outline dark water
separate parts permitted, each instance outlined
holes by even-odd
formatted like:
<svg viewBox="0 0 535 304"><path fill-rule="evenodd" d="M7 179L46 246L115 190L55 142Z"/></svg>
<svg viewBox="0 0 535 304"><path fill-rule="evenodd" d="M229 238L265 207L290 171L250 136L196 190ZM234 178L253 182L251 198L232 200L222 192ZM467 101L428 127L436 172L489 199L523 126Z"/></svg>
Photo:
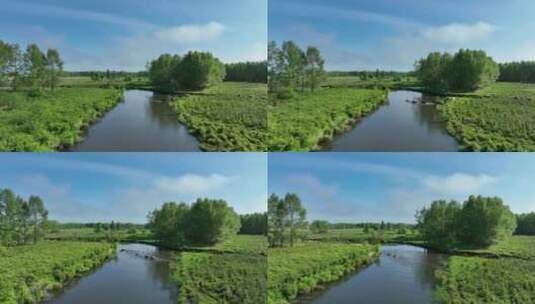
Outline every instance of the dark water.
<svg viewBox="0 0 535 304"><path fill-rule="evenodd" d="M433 103L435 97L428 96L421 93L409 91L391 91L388 97L388 101L375 112L366 117L351 130L337 137L327 146L325 150L340 151L458 151L458 145L455 139L447 133L444 122L440 119L438 111Z"/></svg>
<svg viewBox="0 0 535 304"><path fill-rule="evenodd" d="M350 303L369 303L380 304L384 303L409 304L428 304L432 302L432 294L434 286L434 272L441 263L447 258L443 255L429 252L419 247L404 245L386 245L382 247L382 252L378 262L333 285L322 293L310 295L310 299L302 299L301 303L324 303L328 304L335 303L339 304Z"/></svg>
<svg viewBox="0 0 535 304"><path fill-rule="evenodd" d="M171 252L161 251L153 246L137 244L119 245L117 257L104 265L99 269L69 286L59 294L45 303L50 304L61 304L65 303L88 304L100 303L105 304L153 304L177 303L178 291L176 284L171 283L169 264L166 260L172 259ZM142 257L137 254L153 255L165 260L150 260ZM120 252L125 248L128 252Z"/></svg>
<svg viewBox="0 0 535 304"><path fill-rule="evenodd" d="M90 127L85 135L85 139L75 147L73 151L146 151L199 151L198 142L177 119L176 115L167 102L165 95L157 95L149 91L135 90L126 90L123 101L108 113L98 122Z"/></svg>

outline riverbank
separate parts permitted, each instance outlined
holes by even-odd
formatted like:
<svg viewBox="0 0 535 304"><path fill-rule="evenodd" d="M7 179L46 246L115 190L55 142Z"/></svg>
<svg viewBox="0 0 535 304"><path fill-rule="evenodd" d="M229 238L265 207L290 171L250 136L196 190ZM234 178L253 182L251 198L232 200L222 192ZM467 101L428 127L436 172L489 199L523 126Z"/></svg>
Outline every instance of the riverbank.
<svg viewBox="0 0 535 304"><path fill-rule="evenodd" d="M117 89L83 88L60 88L54 91L45 91L41 96L31 97L29 91L21 91L13 92L0 90L0 151L37 151L41 152L62 150L73 146L82 139L83 130L96 121L103 115L117 104L121 99L123 92Z"/></svg>
<svg viewBox="0 0 535 304"><path fill-rule="evenodd" d="M379 255L379 246L366 244L355 244L323 243L315 242L302 244L293 247L279 248L269 248L268 253L268 303L288 303L300 294L310 292L323 284L338 280L346 274L369 264L376 260Z"/></svg>
<svg viewBox="0 0 535 304"><path fill-rule="evenodd" d="M387 90L377 90L346 88L334 88L328 89L324 88L312 93L301 94L287 100L274 100L268 108L268 147L269 151L304 151L319 150L324 143L332 140L335 135L351 129L361 118L377 109L380 105L386 101L387 95Z"/></svg>
<svg viewBox="0 0 535 304"><path fill-rule="evenodd" d="M44 241L34 245L29 245L5 248L0 248L0 269L4 270L0 274L0 302L5 304L32 303L39 302L48 297L50 292L57 291L74 279L88 272L101 265L116 254L116 245L105 243L77 242L63 242Z"/></svg>
<svg viewBox="0 0 535 304"><path fill-rule="evenodd" d="M266 109L267 105L267 91L266 84L256 83L224 82L201 92L204 94L192 94L191 92L184 96L176 97L172 105L178 116L179 121L187 126L190 132L199 140L201 149L205 151L266 151L267 125Z"/></svg>

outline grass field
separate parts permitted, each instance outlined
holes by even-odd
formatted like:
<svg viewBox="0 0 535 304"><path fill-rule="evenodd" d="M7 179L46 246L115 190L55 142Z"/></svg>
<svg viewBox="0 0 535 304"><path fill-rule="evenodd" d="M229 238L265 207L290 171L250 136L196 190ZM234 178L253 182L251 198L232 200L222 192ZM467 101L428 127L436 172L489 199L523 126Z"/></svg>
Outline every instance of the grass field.
<svg viewBox="0 0 535 304"><path fill-rule="evenodd" d="M40 97L30 97L27 91L16 92L0 91L0 151L52 151L75 145L81 138L81 130L118 103L122 94L121 90L111 89L83 88L61 88L53 92L47 91Z"/></svg>
<svg viewBox="0 0 535 304"><path fill-rule="evenodd" d="M535 85L531 84L509 83L496 83L491 86L480 90L474 93L475 97L452 97L439 109L447 123L447 130L461 143L461 149L475 151L535 151Z"/></svg>
<svg viewBox="0 0 535 304"><path fill-rule="evenodd" d="M201 149L208 151L266 151L267 117L266 113L267 103L267 89L265 84L251 83L226 82L202 91L202 95L193 94L185 97L178 97L172 105L178 114L180 121L186 125L199 140Z"/></svg>
<svg viewBox="0 0 535 304"><path fill-rule="evenodd" d="M99 232L95 232L93 228L73 228L69 229L62 229L57 232L51 232L46 235L46 239L53 240L76 241L125 241L146 240L150 240L152 237L151 232L147 229L137 229L130 231L125 229L117 230L110 234L108 231L103 230Z"/></svg>
<svg viewBox="0 0 535 304"><path fill-rule="evenodd" d="M377 79L370 79L364 80L357 76L329 76L321 86L335 88L356 88L369 89L380 88L397 89L409 87L414 87L419 86L417 79L413 77L402 77L398 78L392 77L385 77Z"/></svg>
<svg viewBox="0 0 535 304"><path fill-rule="evenodd" d="M0 303L10 304L29 303L37 303L46 297L49 291L56 290L62 287L66 282L83 274L102 264L106 260L115 254L115 245L104 243L78 242L56 242L47 241L36 244L9 248L0 247Z"/></svg>
<svg viewBox="0 0 535 304"><path fill-rule="evenodd" d="M192 252L186 252L178 253L178 260L173 270L173 276L180 286L180 303L264 303L266 294L267 266L267 259L265 255L267 244L266 237L262 236L238 235L213 247L212 250L221 250L226 253Z"/></svg>
<svg viewBox="0 0 535 304"><path fill-rule="evenodd" d="M349 244L318 242L310 242L299 246L284 248L270 248L268 251L268 303L288 303L300 293L307 293L321 284L331 282L341 278L346 274L360 267L368 264L375 260L379 254L379 246L375 245L361 244Z"/></svg>
<svg viewBox="0 0 535 304"><path fill-rule="evenodd" d="M502 241L489 247L484 249L470 250L459 250L462 252L468 252L494 255L504 257L513 257L523 259L531 259L535 260L535 236L514 236L504 241Z"/></svg>
<svg viewBox="0 0 535 304"><path fill-rule="evenodd" d="M445 270L439 271L436 274L438 282L436 293L441 302L454 304L469 303L499 303L503 304L510 303L535 303L535 260L530 261L506 258L494 259L490 259L475 257L465 257L453 256L448 259L448 264Z"/></svg>
<svg viewBox="0 0 535 304"><path fill-rule="evenodd" d="M387 230L371 230L368 232L364 232L363 229L356 228L354 229L332 229L325 233L317 234L312 234L307 237L309 240L333 242L362 243L366 242L371 243L402 243L408 241L413 241L421 239L416 230L405 229L405 233L401 233L397 230L393 229Z"/></svg>
<svg viewBox="0 0 535 304"><path fill-rule="evenodd" d="M345 130L359 119L371 112L386 100L387 91L349 88L332 88L328 89L322 89L312 93L307 93L297 96L292 99L272 102L268 109L268 147L269 151L308 151L320 148L320 143L325 140L331 140L334 135Z"/></svg>

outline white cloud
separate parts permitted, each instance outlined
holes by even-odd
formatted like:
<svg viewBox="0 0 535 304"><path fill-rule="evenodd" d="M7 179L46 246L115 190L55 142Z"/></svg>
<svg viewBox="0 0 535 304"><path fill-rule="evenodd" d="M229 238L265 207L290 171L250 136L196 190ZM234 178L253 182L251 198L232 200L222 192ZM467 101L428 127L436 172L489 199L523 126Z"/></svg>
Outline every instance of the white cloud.
<svg viewBox="0 0 535 304"><path fill-rule="evenodd" d="M155 182L156 188L161 191L179 193L202 193L219 188L230 183L235 178L217 174L213 174L206 176L191 174L186 174L178 177L167 177L161 178Z"/></svg>
<svg viewBox="0 0 535 304"><path fill-rule="evenodd" d="M204 25L190 24L182 25L169 28L162 29L155 32L155 36L159 39L165 41L171 41L176 43L185 44L204 42L208 41L212 41L216 39L224 32L225 28L223 24L216 22L210 22Z"/></svg>
<svg viewBox="0 0 535 304"><path fill-rule="evenodd" d="M498 178L484 174L473 175L462 173L456 173L448 176L429 176L422 180L423 184L432 190L441 193L453 193L451 194L459 193L470 194L478 191L484 187L498 182Z"/></svg>
<svg viewBox="0 0 535 304"><path fill-rule="evenodd" d="M294 185L304 187L308 191L323 200L324 203L332 203L336 195L337 189L334 185L327 185L323 183L320 179L313 175L309 174L296 174L288 176L288 182Z"/></svg>
<svg viewBox="0 0 535 304"><path fill-rule="evenodd" d="M425 38L435 42L441 43L452 44L468 43L482 40L489 37L497 28L493 25L482 21L472 24L452 23L444 26L436 27L432 27L422 30L421 34Z"/></svg>

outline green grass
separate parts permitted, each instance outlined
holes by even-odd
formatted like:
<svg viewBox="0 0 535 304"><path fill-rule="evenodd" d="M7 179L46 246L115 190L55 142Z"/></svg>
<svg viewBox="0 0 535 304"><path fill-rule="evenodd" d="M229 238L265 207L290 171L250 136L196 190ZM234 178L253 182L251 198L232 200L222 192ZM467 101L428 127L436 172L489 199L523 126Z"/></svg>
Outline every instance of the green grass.
<svg viewBox="0 0 535 304"><path fill-rule="evenodd" d="M122 241L148 240L152 239L152 233L147 229L136 229L134 234L129 231L124 229L115 231L110 235L109 231L101 230L101 232L96 232L91 228L72 228L70 229L62 229L57 232L51 232L46 235L46 239L52 240L73 241L88 241L92 242L99 241L109 241L107 240Z"/></svg>
<svg viewBox="0 0 535 304"><path fill-rule="evenodd" d="M255 254L266 254L267 248L267 237L260 235L235 235L230 238L211 247L201 247L206 249L220 250L226 252L234 253Z"/></svg>
<svg viewBox="0 0 535 304"><path fill-rule="evenodd" d="M468 250L459 250L457 251L464 252L480 254L487 254L504 257L513 257L523 259L531 259L535 260L535 236L517 236L515 235L508 239L500 242L489 247L484 249Z"/></svg>
<svg viewBox="0 0 535 304"><path fill-rule="evenodd" d="M369 264L377 258L379 254L379 246L366 244L347 244L316 242L312 242L293 247L281 248L270 248L268 251L268 303L288 303L299 294L308 292L322 284L338 280L346 274L353 271L361 266Z"/></svg>
<svg viewBox="0 0 535 304"><path fill-rule="evenodd" d="M174 109L178 114L180 121L186 125L199 140L201 149L208 151L266 151L267 117L266 113L267 103L267 89L265 84L251 83L225 82L200 92L200 93L177 98L173 104Z"/></svg>
<svg viewBox="0 0 535 304"><path fill-rule="evenodd" d="M414 87L419 85L418 81L413 77L400 77L402 78L385 77L377 79L371 79L363 80L356 76L331 76L326 79L326 81L321 85L325 87L338 88L361 88L365 89L382 88L399 89L409 87Z"/></svg>
<svg viewBox="0 0 535 304"><path fill-rule="evenodd" d="M45 241L38 244L6 248L0 247L0 303L8 304L29 303L38 303L47 296L48 292L59 289L67 282L99 266L106 260L116 254L115 245L104 243L76 242L55 242Z"/></svg>
<svg viewBox="0 0 535 304"><path fill-rule="evenodd" d="M442 303L460 304L463 303L498 303L502 304L511 303L535 303L535 261L529 261L514 259L503 258L499 259L490 259L475 257L464 257L454 256L449 258L447 267L443 270L437 272L438 285L435 293Z"/></svg>
<svg viewBox="0 0 535 304"><path fill-rule="evenodd" d="M74 89L60 88L53 92L47 90L42 96L33 98L29 96L27 92L16 92L0 91L0 151L52 151L75 145L81 138L81 129L86 127L107 111L118 103L122 94L121 90L111 89L79 88Z"/></svg>
<svg viewBox="0 0 535 304"><path fill-rule="evenodd" d="M454 97L448 98L446 104L438 108L447 123L447 130L461 143L461 149L475 151L535 151L535 85L531 84L509 83L496 83L488 87L475 92L473 97Z"/></svg>
<svg viewBox="0 0 535 304"><path fill-rule="evenodd" d="M364 232L363 229L356 228L354 229L332 229L325 233L317 234L310 234L307 238L310 240L332 242L359 243L369 242L370 243L403 243L403 242L419 240L420 236L416 230L411 230L407 229L405 234L400 234L397 229L383 230L384 231L379 230L375 231L370 229L369 232Z"/></svg>
<svg viewBox="0 0 535 304"><path fill-rule="evenodd" d="M265 303L266 287L266 257L262 255L248 254L223 254L197 253L185 252L180 255L173 275L179 284L180 288L180 296L179 303L246 303L257 304Z"/></svg>
<svg viewBox="0 0 535 304"><path fill-rule="evenodd" d="M268 151L308 151L320 148L320 143L325 140L331 140L335 134L347 130L348 126L374 110L386 100L387 91L349 88L331 88L329 89L322 89L312 93L301 94L288 100L275 101L268 107L268 130L269 134L268 143Z"/></svg>
<svg viewBox="0 0 535 304"><path fill-rule="evenodd" d="M129 81L125 81L124 77L121 77L109 80L105 79L101 80L93 80L87 76L70 76L60 78L60 87L75 88L108 88L112 87L119 88L133 88L148 89L152 89L150 82L146 77L134 77Z"/></svg>

